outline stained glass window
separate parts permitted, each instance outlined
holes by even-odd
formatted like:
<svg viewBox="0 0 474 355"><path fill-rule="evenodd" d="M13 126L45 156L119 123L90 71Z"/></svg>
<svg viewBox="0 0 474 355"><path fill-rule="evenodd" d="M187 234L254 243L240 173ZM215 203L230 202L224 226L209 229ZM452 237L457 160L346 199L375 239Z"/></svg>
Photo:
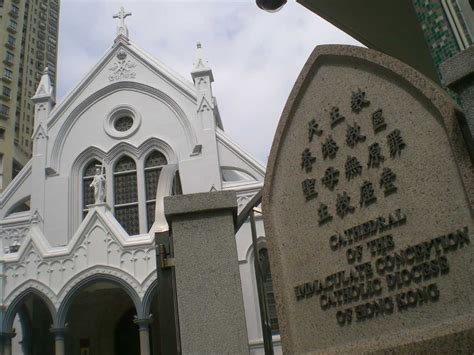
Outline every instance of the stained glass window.
<svg viewBox="0 0 474 355"><path fill-rule="evenodd" d="M155 216L156 195L159 178L161 171L162 167L167 164L167 160L163 154L157 151L154 151L150 154L149 154L145 162L145 178L146 198L147 220L147 227L149 231L154 222Z"/></svg>
<svg viewBox="0 0 474 355"><path fill-rule="evenodd" d="M137 179L136 163L133 159L127 156L123 156L116 164L114 170L114 203L115 217L129 235L134 235L139 234L139 219L138 202Z"/></svg>
<svg viewBox="0 0 474 355"><path fill-rule="evenodd" d="M86 205L94 204L95 200L94 195L94 189L90 185L93 180L95 173L96 166L101 164L97 159L93 159L84 169L83 174L83 200L83 219L87 214L88 210Z"/></svg>

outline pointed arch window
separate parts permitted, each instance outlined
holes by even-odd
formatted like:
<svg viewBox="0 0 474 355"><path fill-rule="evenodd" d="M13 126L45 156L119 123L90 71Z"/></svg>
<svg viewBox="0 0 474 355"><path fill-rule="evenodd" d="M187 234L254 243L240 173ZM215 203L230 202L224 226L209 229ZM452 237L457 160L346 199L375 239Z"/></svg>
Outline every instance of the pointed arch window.
<svg viewBox="0 0 474 355"><path fill-rule="evenodd" d="M114 209L116 218L129 235L134 235L139 234L139 210L138 203L137 180L137 172L135 160L128 156L123 156L116 164L114 170Z"/></svg>
<svg viewBox="0 0 474 355"><path fill-rule="evenodd" d="M83 199L82 197L83 204L82 206L83 216L84 219L87 214L88 210L86 205L95 204L94 192L93 188L90 187L90 185L93 180L95 173L96 165L102 164L96 159L94 159L85 167L83 172L82 187Z"/></svg>
<svg viewBox="0 0 474 355"><path fill-rule="evenodd" d="M158 183L160 175L162 169L167 163L165 156L161 153L157 151L153 151L153 152L149 154L145 161L144 169L145 171L146 204L147 218L147 230L149 231L154 223L155 217L156 195Z"/></svg>

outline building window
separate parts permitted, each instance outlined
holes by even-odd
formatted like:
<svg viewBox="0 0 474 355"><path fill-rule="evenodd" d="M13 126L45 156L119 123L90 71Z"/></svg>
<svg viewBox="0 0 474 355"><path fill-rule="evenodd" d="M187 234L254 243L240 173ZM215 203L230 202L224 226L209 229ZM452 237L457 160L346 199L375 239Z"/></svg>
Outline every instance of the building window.
<svg viewBox="0 0 474 355"><path fill-rule="evenodd" d="M16 5L12 4L11 7L10 14L13 16L17 17L19 13L19 9Z"/></svg>
<svg viewBox="0 0 474 355"><path fill-rule="evenodd" d="M160 174L163 166L167 164L167 160L163 154L157 151L153 151L147 158L145 162L145 177L146 199L147 225L147 230L150 230L155 220L156 193Z"/></svg>
<svg viewBox="0 0 474 355"><path fill-rule="evenodd" d="M8 86L3 86L3 90L2 92L3 96L8 97L9 99L10 95L10 91L11 92L10 88L6 87Z"/></svg>
<svg viewBox="0 0 474 355"><path fill-rule="evenodd" d="M12 70L11 70L7 68L4 69L3 77L9 80L12 80L13 74Z"/></svg>
<svg viewBox="0 0 474 355"><path fill-rule="evenodd" d="M9 112L9 107L5 105L1 104L0 107L0 115L7 116L8 118Z"/></svg>
<svg viewBox="0 0 474 355"><path fill-rule="evenodd" d="M15 37L9 34L7 38L7 43L10 47L14 47L15 45L15 41L16 41Z"/></svg>
<svg viewBox="0 0 474 355"><path fill-rule="evenodd" d="M128 131L133 125L134 122L132 117L128 116L121 116L114 121L114 127L117 131L122 132Z"/></svg>
<svg viewBox="0 0 474 355"><path fill-rule="evenodd" d="M87 214L88 210L86 206L95 203L94 193L94 189L89 185L92 183L95 173L96 166L100 166L101 165L98 160L94 159L85 167L83 174L83 213L84 218Z"/></svg>
<svg viewBox="0 0 474 355"><path fill-rule="evenodd" d="M130 235L134 235L139 234L139 216L138 203L137 180L137 174L135 161L131 158L127 156L123 156L116 164L114 170L114 206L115 216L117 220L127 232Z"/></svg>
<svg viewBox="0 0 474 355"><path fill-rule="evenodd" d="M16 31L17 25L16 21L15 21L12 19L10 19L8 28L11 30Z"/></svg>
<svg viewBox="0 0 474 355"><path fill-rule="evenodd" d="M5 61L11 64L13 63L14 58L14 54L10 52L7 51L5 55Z"/></svg>
<svg viewBox="0 0 474 355"><path fill-rule="evenodd" d="M14 159L13 158L12 171L12 179L14 179L16 177L23 167L21 164Z"/></svg>

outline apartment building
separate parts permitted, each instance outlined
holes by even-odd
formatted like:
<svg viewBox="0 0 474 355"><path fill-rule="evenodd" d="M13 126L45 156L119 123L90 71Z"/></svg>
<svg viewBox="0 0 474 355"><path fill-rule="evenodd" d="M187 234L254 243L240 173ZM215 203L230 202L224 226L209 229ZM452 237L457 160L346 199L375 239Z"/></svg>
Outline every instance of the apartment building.
<svg viewBox="0 0 474 355"><path fill-rule="evenodd" d="M32 138L34 126L34 106L30 99L34 94L44 71L47 66L54 86L56 80L58 41L59 13L59 0L0 0L0 56L1 60L0 105L0 192L4 189L31 157L33 143Z"/></svg>

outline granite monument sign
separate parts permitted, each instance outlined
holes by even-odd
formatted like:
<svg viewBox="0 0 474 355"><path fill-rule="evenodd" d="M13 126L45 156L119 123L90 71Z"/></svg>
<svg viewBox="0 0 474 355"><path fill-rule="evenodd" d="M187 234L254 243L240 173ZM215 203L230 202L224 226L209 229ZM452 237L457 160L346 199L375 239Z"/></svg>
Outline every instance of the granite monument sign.
<svg viewBox="0 0 474 355"><path fill-rule="evenodd" d="M473 349L474 280L472 239L474 190L471 154L462 134L463 118L456 104L435 84L408 66L390 57L368 49L344 46L320 46L313 52L298 79L283 112L271 150L264 190L263 206L284 351L290 353L382 350L386 349L413 350Z"/></svg>

